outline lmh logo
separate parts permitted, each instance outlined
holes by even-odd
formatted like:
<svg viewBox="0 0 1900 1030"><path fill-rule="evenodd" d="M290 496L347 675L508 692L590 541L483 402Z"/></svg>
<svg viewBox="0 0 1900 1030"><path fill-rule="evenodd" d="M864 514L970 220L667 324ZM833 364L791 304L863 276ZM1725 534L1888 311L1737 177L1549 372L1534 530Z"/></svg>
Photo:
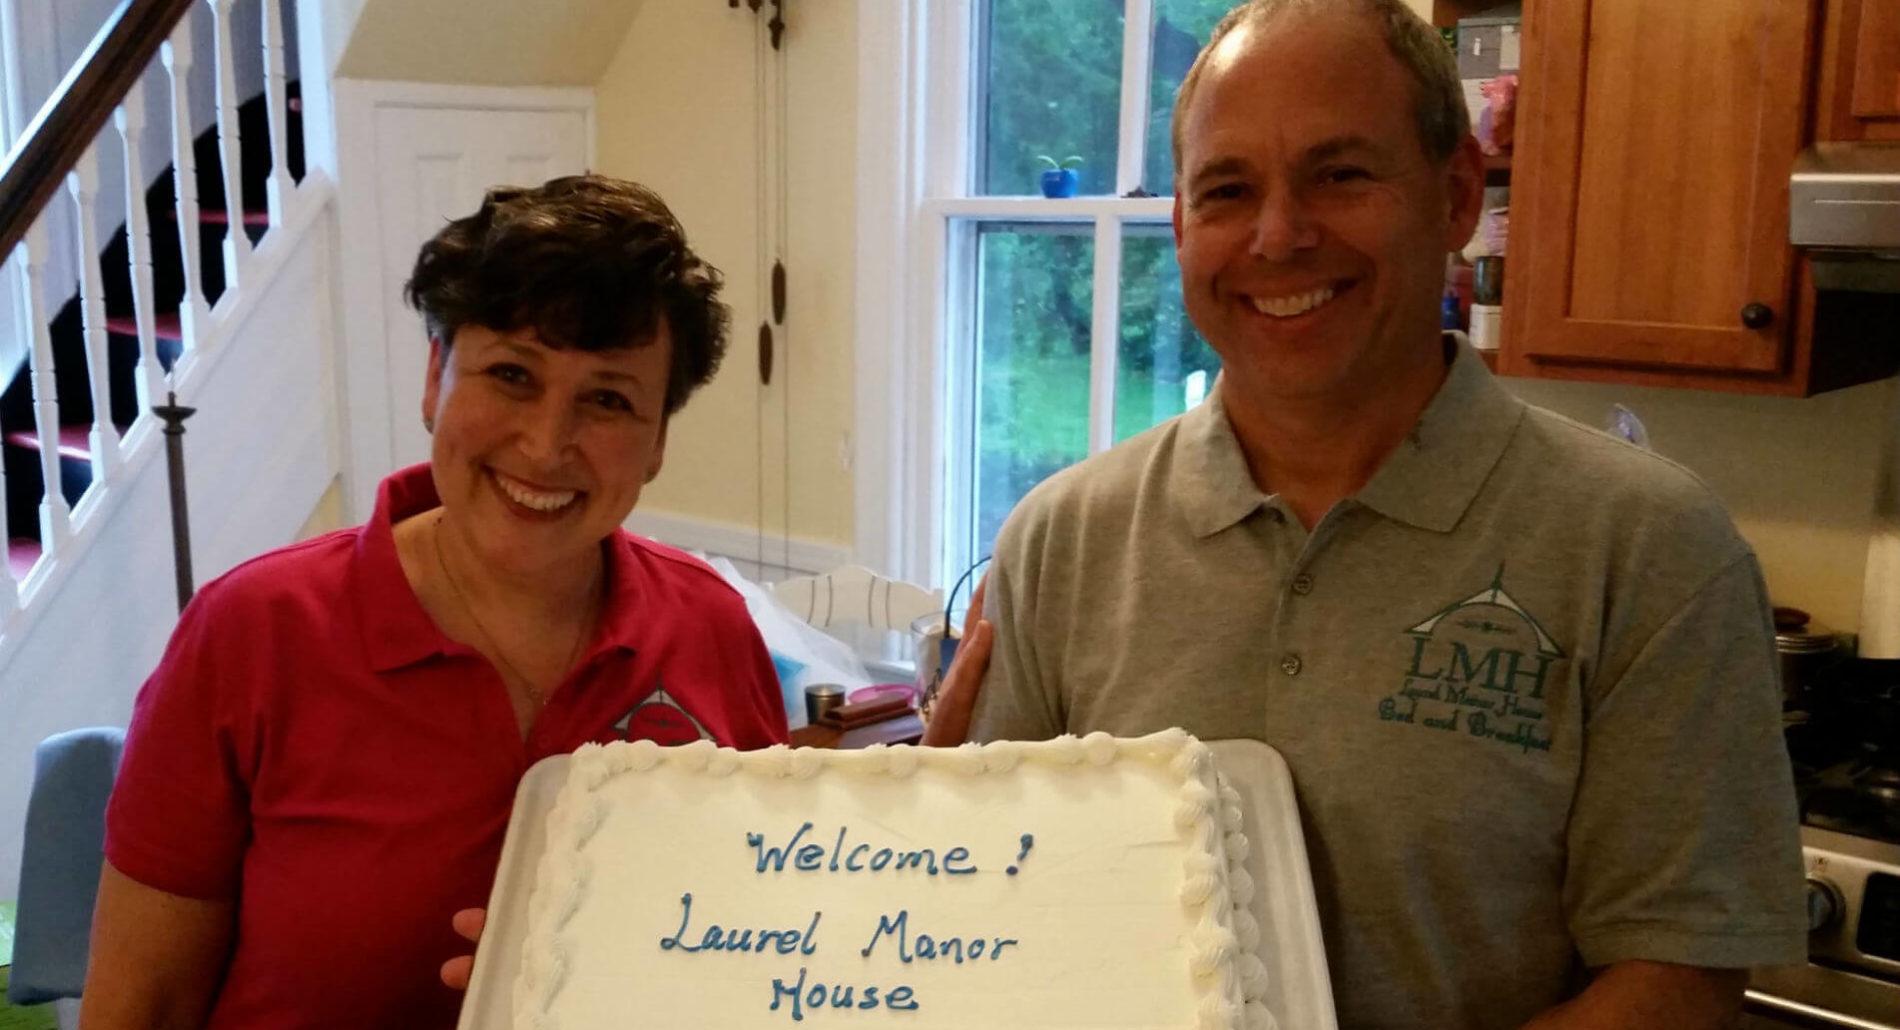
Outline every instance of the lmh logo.
<svg viewBox="0 0 1900 1030"><path fill-rule="evenodd" d="M1462 732L1528 751L1549 751L1551 735L1543 726L1547 690L1557 687L1558 663L1568 656L1534 616L1505 591L1503 565L1488 587L1440 610L1405 631L1410 638L1410 661L1398 690L1378 703L1381 720L1450 732Z"/></svg>

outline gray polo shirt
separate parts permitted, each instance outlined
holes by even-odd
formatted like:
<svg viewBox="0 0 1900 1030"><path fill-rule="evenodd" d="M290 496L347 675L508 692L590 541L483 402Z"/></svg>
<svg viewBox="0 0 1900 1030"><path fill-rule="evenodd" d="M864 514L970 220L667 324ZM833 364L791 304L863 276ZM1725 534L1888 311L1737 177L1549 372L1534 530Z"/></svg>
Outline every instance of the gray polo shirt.
<svg viewBox="0 0 1900 1030"><path fill-rule="evenodd" d="M1511 397L1461 342L1446 381L1414 429L1365 488L1306 531L1278 497L1258 490L1218 398L1049 479L1024 499L1000 533L988 595L998 641L974 721L977 739L1035 738L1100 730L1131 736L1177 725L1203 738L1259 738L1281 751L1296 781L1342 1027L1514 1027L1578 990L1585 968L1636 958L1726 968L1803 960L1805 928L1796 810L1780 725L1769 611L1757 563L1715 495L1682 467Z"/></svg>

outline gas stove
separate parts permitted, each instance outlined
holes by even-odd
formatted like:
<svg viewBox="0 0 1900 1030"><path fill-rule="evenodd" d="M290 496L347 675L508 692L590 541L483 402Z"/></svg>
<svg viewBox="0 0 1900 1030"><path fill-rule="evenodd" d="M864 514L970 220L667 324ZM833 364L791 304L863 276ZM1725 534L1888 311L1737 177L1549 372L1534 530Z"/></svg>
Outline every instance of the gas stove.
<svg viewBox="0 0 1900 1030"><path fill-rule="evenodd" d="M1798 785L1802 806L1803 825L1900 846L1900 770L1871 758L1854 758L1813 773L1807 786Z"/></svg>
<svg viewBox="0 0 1900 1030"><path fill-rule="evenodd" d="M1804 965L1756 970L1747 995L1752 1027L1790 1026L1851 1028L1855 1030L1900 1030L1900 671L1894 662L1856 662L1808 700L1809 711L1789 711L1787 738L1801 810L1809 922L1809 961Z"/></svg>

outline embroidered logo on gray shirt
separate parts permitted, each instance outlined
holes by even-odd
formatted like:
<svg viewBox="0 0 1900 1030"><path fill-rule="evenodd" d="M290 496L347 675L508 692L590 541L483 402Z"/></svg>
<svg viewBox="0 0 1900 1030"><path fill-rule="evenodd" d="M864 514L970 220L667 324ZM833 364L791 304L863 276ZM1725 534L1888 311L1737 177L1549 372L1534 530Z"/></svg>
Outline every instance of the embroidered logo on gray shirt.
<svg viewBox="0 0 1900 1030"><path fill-rule="evenodd" d="M1551 738L1543 725L1546 689L1556 685L1552 677L1567 654L1532 614L1508 594L1504 586L1503 565L1488 587L1449 605L1404 631L1410 638L1410 663L1396 692L1378 702L1380 720L1488 739L1524 751L1549 751Z"/></svg>

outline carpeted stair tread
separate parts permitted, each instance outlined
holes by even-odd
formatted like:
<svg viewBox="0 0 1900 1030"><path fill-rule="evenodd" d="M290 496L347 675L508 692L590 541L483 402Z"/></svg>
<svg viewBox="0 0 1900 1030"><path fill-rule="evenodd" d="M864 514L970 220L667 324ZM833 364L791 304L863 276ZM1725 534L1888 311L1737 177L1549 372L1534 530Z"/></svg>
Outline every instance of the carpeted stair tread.
<svg viewBox="0 0 1900 1030"><path fill-rule="evenodd" d="M157 314L154 319L154 334L156 339L182 341L182 330L179 315L175 312ZM108 317L106 325L109 333L137 338L138 329L135 317L129 314Z"/></svg>
<svg viewBox="0 0 1900 1030"><path fill-rule="evenodd" d="M7 552L7 561L15 583L23 581L39 558L42 548L36 540L23 537L15 537L8 541Z"/></svg>
<svg viewBox="0 0 1900 1030"><path fill-rule="evenodd" d="M90 460L92 456L90 449L90 427L85 425L60 426L57 434L59 455L64 459ZM5 435L5 443L36 451L40 450L40 439L36 430L17 430Z"/></svg>

